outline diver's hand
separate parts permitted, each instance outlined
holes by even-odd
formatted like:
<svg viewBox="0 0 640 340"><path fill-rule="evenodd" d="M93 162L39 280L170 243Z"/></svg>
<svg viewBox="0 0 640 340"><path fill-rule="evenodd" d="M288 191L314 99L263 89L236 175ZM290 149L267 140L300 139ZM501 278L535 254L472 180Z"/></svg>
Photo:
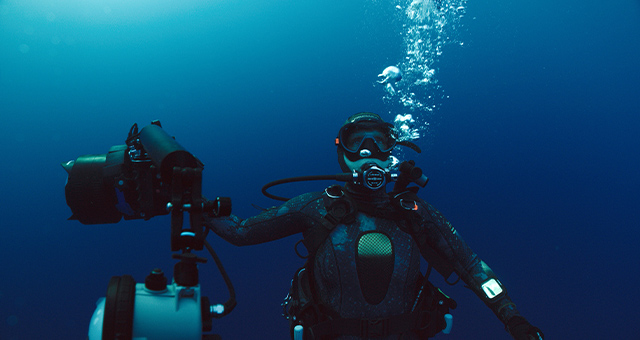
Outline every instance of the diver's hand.
<svg viewBox="0 0 640 340"><path fill-rule="evenodd" d="M544 334L538 328L531 325L524 317L520 316L513 316L507 323L506 327L508 331L515 340L544 340Z"/></svg>

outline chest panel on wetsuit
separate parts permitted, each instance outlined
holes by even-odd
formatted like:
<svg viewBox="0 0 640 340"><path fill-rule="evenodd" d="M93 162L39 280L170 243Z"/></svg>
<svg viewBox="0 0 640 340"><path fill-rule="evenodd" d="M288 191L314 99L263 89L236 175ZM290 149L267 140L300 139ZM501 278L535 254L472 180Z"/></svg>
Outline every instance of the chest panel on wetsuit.
<svg viewBox="0 0 640 340"><path fill-rule="evenodd" d="M388 236L382 233L376 232L370 232L360 235L357 242L356 265L360 286L364 299L370 304L376 305L382 301L387 293L393 272L395 255L392 243Z"/></svg>
<svg viewBox="0 0 640 340"><path fill-rule="evenodd" d="M413 303L419 270L420 253L415 243L410 235L400 230L394 221L370 216L359 212L352 224L338 224L317 251L315 260L314 273L317 288L321 293L322 303L344 318L361 318L372 319L385 316L402 314L409 311Z"/></svg>

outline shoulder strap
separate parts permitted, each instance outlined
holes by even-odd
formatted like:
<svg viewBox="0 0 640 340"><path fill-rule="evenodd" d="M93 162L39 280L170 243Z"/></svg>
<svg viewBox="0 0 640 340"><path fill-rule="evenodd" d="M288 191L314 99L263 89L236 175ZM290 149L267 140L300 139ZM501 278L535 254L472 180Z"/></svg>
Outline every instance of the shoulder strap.
<svg viewBox="0 0 640 340"><path fill-rule="evenodd" d="M324 205L327 212L321 220L321 224L313 227L303 234L303 243L307 249L310 258L312 258L319 247L338 224L343 223L350 223L354 218L357 211L355 203L344 192L341 186L337 185L333 185L325 189L323 196Z"/></svg>

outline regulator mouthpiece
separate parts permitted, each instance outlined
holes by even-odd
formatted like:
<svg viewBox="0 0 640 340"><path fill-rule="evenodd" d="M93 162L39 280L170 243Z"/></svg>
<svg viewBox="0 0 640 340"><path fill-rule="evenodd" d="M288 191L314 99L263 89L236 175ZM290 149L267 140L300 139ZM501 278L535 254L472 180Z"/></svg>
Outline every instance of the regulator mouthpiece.
<svg viewBox="0 0 640 340"><path fill-rule="evenodd" d="M385 186L388 178L391 179L391 175L389 171L379 166L374 163L367 163L362 167L360 171L354 171L354 184L359 184L371 190L377 190Z"/></svg>

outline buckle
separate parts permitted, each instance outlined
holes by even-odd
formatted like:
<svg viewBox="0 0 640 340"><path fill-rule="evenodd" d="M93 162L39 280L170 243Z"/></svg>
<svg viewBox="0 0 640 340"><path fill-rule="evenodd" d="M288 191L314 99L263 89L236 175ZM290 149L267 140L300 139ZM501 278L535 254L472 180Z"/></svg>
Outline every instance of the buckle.
<svg viewBox="0 0 640 340"><path fill-rule="evenodd" d="M342 192L342 187L338 185L332 185L325 189L326 194L329 198L334 199L341 198L344 194L343 190Z"/></svg>
<svg viewBox="0 0 640 340"><path fill-rule="evenodd" d="M377 337L383 337L389 335L389 319L378 319L374 320L360 320L360 335L362 338Z"/></svg>
<svg viewBox="0 0 640 340"><path fill-rule="evenodd" d="M418 206L415 200L407 200L403 198L402 197L399 201L399 205L404 209L410 211L416 211L418 210Z"/></svg>

